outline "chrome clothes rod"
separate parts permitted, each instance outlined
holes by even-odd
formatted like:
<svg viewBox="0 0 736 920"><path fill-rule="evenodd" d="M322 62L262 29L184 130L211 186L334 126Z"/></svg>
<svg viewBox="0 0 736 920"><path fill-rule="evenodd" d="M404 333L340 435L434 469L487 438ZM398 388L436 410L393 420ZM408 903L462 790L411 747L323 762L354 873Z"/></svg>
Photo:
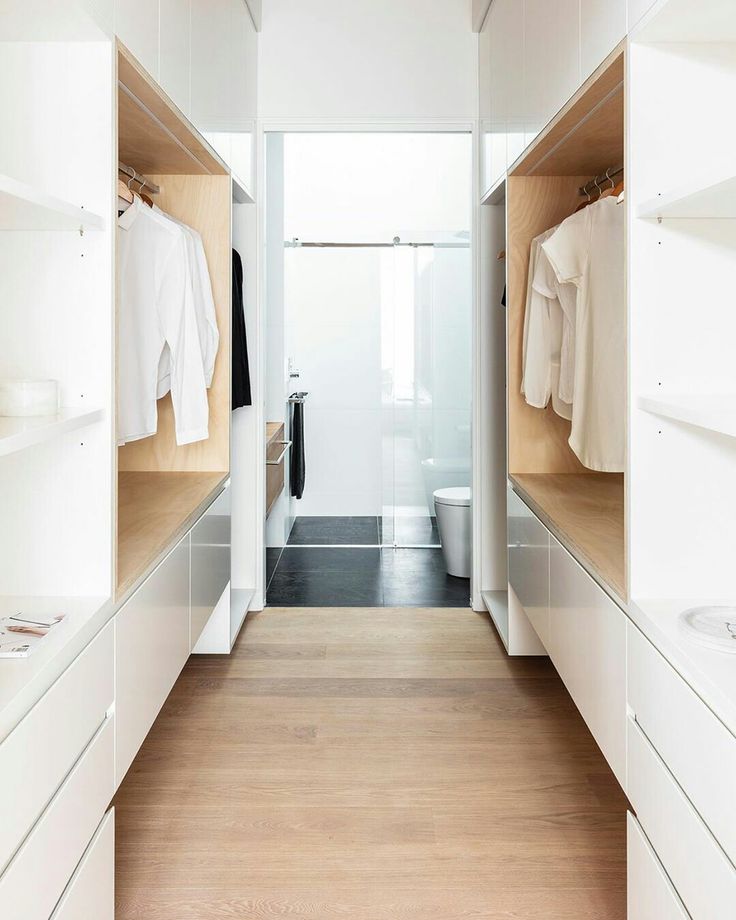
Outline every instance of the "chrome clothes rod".
<svg viewBox="0 0 736 920"><path fill-rule="evenodd" d="M606 187L612 187L612 179L616 176L624 173L624 166L622 165L614 169L609 169L602 175L596 176L590 181L578 189L581 196L589 196L596 191L600 192L604 191Z"/></svg>
<svg viewBox="0 0 736 920"><path fill-rule="evenodd" d="M423 248L469 248L470 244L465 242L451 243L405 242L398 241L394 242L363 242L359 243L343 242L318 242L312 241L306 242L296 239L284 242L285 248L395 248L400 247Z"/></svg>
<svg viewBox="0 0 736 920"><path fill-rule="evenodd" d="M270 443L279 443L283 448L278 458L274 460L266 460L266 466L277 466L281 464L286 454L292 446L292 440L282 440Z"/></svg>
<svg viewBox="0 0 736 920"><path fill-rule="evenodd" d="M159 186L149 180L143 175L139 173L133 168L119 161L118 166L118 171L126 175L132 180L140 184L142 189L145 188L153 194L158 194L161 190Z"/></svg>

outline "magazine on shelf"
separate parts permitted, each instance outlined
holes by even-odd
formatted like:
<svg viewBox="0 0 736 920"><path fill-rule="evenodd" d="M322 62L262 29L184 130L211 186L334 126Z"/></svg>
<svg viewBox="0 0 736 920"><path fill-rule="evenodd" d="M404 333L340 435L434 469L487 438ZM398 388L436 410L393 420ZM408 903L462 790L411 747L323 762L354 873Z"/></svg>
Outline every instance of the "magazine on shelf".
<svg viewBox="0 0 736 920"><path fill-rule="evenodd" d="M48 616L32 616L19 612L13 615L0 618L0 658L27 658L37 646L42 643L48 634L55 629L64 618L63 614Z"/></svg>

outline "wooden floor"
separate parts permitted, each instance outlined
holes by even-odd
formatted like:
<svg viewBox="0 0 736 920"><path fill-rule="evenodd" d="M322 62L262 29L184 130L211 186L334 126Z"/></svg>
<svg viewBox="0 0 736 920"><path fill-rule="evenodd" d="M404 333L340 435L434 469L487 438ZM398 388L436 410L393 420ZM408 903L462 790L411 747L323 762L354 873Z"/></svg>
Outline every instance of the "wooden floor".
<svg viewBox="0 0 736 920"><path fill-rule="evenodd" d="M547 659L507 659L486 616L464 609L281 609L270 609L249 618L232 657L194 657L186 667L117 795L117 920L341 920L625 920L625 799L566 692Z"/></svg>

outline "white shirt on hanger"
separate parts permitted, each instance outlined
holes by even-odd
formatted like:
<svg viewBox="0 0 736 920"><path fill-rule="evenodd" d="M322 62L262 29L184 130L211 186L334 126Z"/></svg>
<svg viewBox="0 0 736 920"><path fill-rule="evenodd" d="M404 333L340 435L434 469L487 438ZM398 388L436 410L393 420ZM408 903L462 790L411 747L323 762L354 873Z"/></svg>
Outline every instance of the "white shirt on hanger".
<svg viewBox="0 0 736 920"><path fill-rule="evenodd" d="M607 197L570 216L543 245L559 281L573 283L577 289L573 415L570 446L583 464L590 469L608 472L622 472L625 467L626 441L626 338L624 210L613 197Z"/></svg>
<svg viewBox="0 0 736 920"><path fill-rule="evenodd" d="M212 382L216 357L219 345L219 333L210 276L203 243L200 234L191 227L167 214L154 203L153 211L181 228L185 235L190 276L206 385L209 389ZM170 356L165 348L160 364L158 394L160 398L170 389Z"/></svg>
<svg viewBox="0 0 736 920"><path fill-rule="evenodd" d="M164 346L168 346L171 361L170 378L175 420L177 444L181 445L205 439L208 435L208 402L191 285L188 281L188 258L184 233L176 224L151 210L137 198L118 220L118 340L119 362L118 397L118 444L149 437L157 431L157 398L159 365Z"/></svg>
<svg viewBox="0 0 736 920"><path fill-rule="evenodd" d="M576 312L577 288L571 283L563 283L559 281L544 248L540 246L533 282L533 289L544 297L558 302L562 313L561 337L559 353L559 372L557 384L557 395L562 402L572 406L574 391L575 316Z"/></svg>
<svg viewBox="0 0 736 920"><path fill-rule="evenodd" d="M537 408L545 408L552 398L553 410L566 419L571 419L571 407L559 396L560 356L563 333L563 313L554 289L550 296L540 291L536 283L540 260L543 258L542 243L554 233L556 228L552 228L535 238L531 243L526 306L524 320L522 384L521 391L528 404Z"/></svg>

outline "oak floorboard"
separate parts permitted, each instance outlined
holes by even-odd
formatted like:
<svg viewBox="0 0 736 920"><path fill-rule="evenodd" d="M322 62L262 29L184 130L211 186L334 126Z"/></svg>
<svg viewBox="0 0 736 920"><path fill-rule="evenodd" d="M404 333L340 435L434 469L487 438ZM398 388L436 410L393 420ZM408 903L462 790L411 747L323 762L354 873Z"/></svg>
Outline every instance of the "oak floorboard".
<svg viewBox="0 0 736 920"><path fill-rule="evenodd" d="M129 920L421 920L625 920L625 798L553 668L546 659L508 659L486 617L465 610L395 609L307 610L266 610L249 620L231 656L190 659L116 796L116 919Z"/></svg>

